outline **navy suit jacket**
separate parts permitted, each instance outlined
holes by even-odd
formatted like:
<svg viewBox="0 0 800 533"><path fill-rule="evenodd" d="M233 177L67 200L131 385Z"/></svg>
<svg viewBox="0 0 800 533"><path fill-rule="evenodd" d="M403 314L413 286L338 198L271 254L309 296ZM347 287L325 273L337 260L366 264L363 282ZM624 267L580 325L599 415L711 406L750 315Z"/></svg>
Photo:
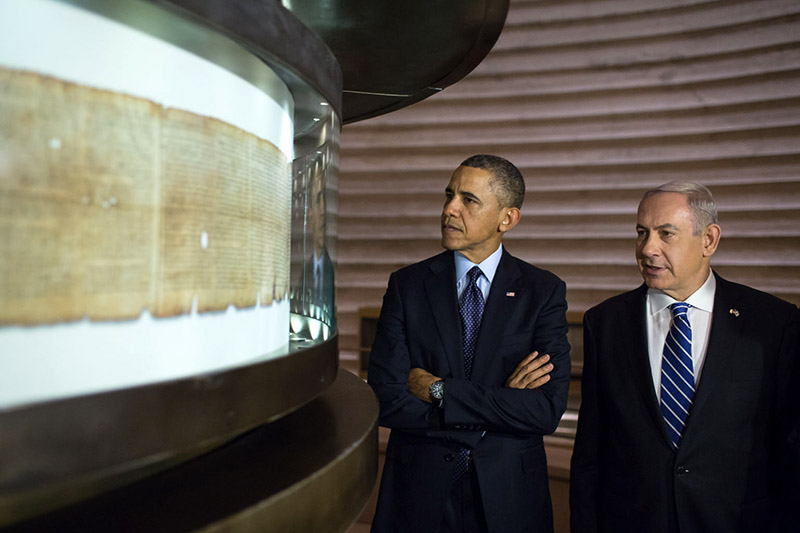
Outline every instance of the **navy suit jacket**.
<svg viewBox="0 0 800 533"><path fill-rule="evenodd" d="M554 275L515 258L504 250L488 295L478 339L471 380L465 378L456 286L454 253L449 251L391 274L370 358L369 381L380 401L380 424L393 429L389 440L373 531L437 531L455 468L455 455L461 446L471 449L490 532L552 531L553 523L542 435L553 433L565 409L570 376L569 345L567 339L565 284ZM511 389L504 386L517 364L534 350L550 354L554 366L549 383L536 390ZM445 399L442 407L415 398L406 385L411 367L421 367L445 380Z"/></svg>
<svg viewBox="0 0 800 533"><path fill-rule="evenodd" d="M581 406L571 469L571 531L711 532L790 531L798 526L795 518L788 530L786 519L798 513L797 488L800 478L789 435L797 423L799 395L789 387L797 387L800 322L797 307L765 293L718 278L706 358L678 451L672 447L663 420L650 371L645 318L646 286L612 298L587 311L584 318L584 362Z"/></svg>

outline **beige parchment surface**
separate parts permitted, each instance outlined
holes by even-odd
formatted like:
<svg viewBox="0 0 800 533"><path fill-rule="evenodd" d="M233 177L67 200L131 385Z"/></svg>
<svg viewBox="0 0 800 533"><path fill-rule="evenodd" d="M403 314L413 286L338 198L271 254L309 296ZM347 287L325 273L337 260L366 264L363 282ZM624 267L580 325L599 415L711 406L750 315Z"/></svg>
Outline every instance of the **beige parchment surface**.
<svg viewBox="0 0 800 533"><path fill-rule="evenodd" d="M258 297L264 306L287 295L289 279L290 213L291 180L288 160L273 144L218 120L175 109L129 95L94 89L31 73L0 69L0 324L41 324L81 319L118 320L138 317L144 308L161 317L188 313L196 297L197 312L254 306Z"/></svg>

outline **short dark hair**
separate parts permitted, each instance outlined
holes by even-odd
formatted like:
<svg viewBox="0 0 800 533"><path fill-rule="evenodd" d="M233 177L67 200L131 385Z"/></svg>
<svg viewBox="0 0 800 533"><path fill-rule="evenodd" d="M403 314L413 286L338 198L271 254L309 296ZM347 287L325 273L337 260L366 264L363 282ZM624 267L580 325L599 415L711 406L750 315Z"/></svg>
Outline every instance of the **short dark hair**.
<svg viewBox="0 0 800 533"><path fill-rule="evenodd" d="M512 207L521 208L525 195L525 185L523 177L518 168L509 161L501 157L492 155L473 155L462 162L460 166L482 169L490 172L493 176L491 187L502 207Z"/></svg>

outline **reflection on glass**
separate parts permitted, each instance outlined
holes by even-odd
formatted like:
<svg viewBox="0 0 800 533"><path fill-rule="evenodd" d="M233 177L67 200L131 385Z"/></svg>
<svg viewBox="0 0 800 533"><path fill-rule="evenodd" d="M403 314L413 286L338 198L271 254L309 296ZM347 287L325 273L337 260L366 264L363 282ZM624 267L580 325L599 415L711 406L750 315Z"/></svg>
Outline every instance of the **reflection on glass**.
<svg viewBox="0 0 800 533"><path fill-rule="evenodd" d="M314 121L315 128L311 129L300 142L296 142L296 158L293 163L292 208L291 278L290 297L292 315L291 326L293 337L315 341L327 340L336 329L335 302L335 237L337 173L338 132L329 106L320 105L318 120Z"/></svg>

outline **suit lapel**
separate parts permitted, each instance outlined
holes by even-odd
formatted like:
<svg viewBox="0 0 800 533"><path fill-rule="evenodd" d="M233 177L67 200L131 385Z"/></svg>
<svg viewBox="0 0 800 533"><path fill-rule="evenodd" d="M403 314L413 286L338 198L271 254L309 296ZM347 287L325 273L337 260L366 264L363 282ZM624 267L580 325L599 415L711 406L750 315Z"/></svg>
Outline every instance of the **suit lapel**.
<svg viewBox="0 0 800 533"><path fill-rule="evenodd" d="M730 361L729 354L734 350L742 322L728 311L733 308L738 297L731 291L730 286L726 281L715 274L717 282L710 335L703 369L684 432L684 438L691 430L692 420L697 418L716 383L725 373ZM636 382L645 403L666 444L672 449L672 444L663 419L659 402L653 384L648 354L645 318L645 297L647 289L644 284L636 294L635 303L626 307L623 313L627 314L626 320L633 326L627 329L622 323L618 334L624 339L626 349L634 374Z"/></svg>
<svg viewBox="0 0 800 533"><path fill-rule="evenodd" d="M657 395L654 387L650 362L647 335L647 328L645 319L647 311L646 306L647 287L643 284L640 288L633 293L631 298L620 312L620 318L618 322L617 335L623 342L628 361L634 376L634 380L642 398L644 404L655 426L662 436L666 444L672 449L670 437L666 429Z"/></svg>
<svg viewBox="0 0 800 533"><path fill-rule="evenodd" d="M445 252L437 257L430 265L430 275L425 279L424 284L428 301L440 339L453 377L465 378L460 319L459 315L455 275L455 264L453 252Z"/></svg>
<svg viewBox="0 0 800 533"><path fill-rule="evenodd" d="M717 285L715 294L710 334L704 363L693 403L686 426L686 433L690 430L693 414L701 412L703 405L710 395L714 386L725 373L731 360L730 355L736 348L736 341L740 336L740 331L743 321L729 311L735 308L738 297L731 289L731 285L715 274Z"/></svg>
<svg viewBox="0 0 800 533"><path fill-rule="evenodd" d="M493 280L485 306L476 348L476 355L472 372L473 381L480 381L481 377L486 375L497 349L498 344L504 333L505 327L518 302L524 300L527 296L526 289L520 282L521 272L511 256L504 249ZM512 298L508 293L515 293Z"/></svg>

